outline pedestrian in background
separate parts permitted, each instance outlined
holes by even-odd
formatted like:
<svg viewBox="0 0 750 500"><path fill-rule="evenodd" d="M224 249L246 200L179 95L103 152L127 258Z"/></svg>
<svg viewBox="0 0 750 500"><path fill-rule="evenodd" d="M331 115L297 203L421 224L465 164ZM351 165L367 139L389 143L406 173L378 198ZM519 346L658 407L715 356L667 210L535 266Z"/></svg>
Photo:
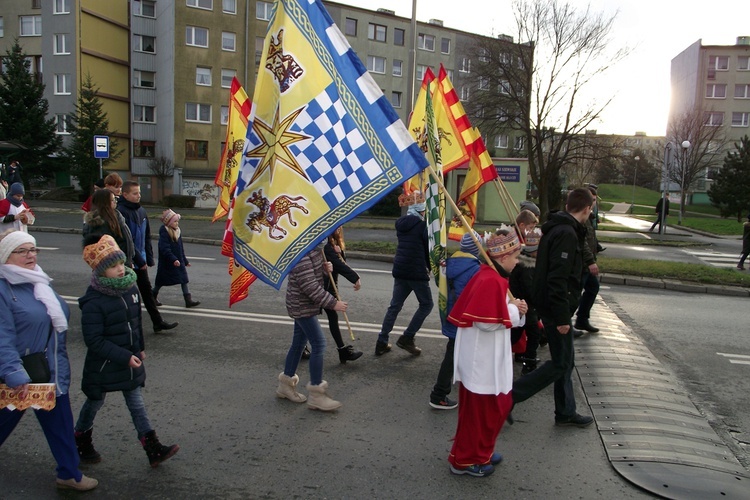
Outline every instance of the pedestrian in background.
<svg viewBox="0 0 750 500"><path fill-rule="evenodd" d="M22 183L13 183L8 190L6 197L0 201L0 233L4 232L11 229L28 232L28 225L33 224L35 218L33 213L27 204L24 200L25 190Z"/></svg>
<svg viewBox="0 0 750 500"><path fill-rule="evenodd" d="M98 179L93 186L93 191L89 197L85 201L81 206L81 210L85 212L90 212L94 193L104 188L104 179Z"/></svg>
<svg viewBox="0 0 750 500"><path fill-rule="evenodd" d="M82 234L84 241L92 234L100 237L106 234L114 238L119 247L125 252L127 266L132 267L134 257L140 263L145 263L135 251L130 231L121 213L116 210L116 197L111 190L102 189L92 194L91 210L84 214L84 223Z"/></svg>
<svg viewBox="0 0 750 500"><path fill-rule="evenodd" d="M584 225L586 229L586 239L583 248L583 261L584 265L582 279L583 292L580 298L574 326L575 329L587 331L590 333L597 333L600 329L590 324L590 314L600 288L599 277L599 269L597 263L597 256L600 246L596 234L596 230L594 224L593 211L592 215L585 221ZM597 190L589 185L588 189L594 197L594 208L597 204Z"/></svg>
<svg viewBox="0 0 750 500"><path fill-rule="evenodd" d="M17 160L13 160L10 164L6 169L6 176L5 178L8 184L11 185L15 183L19 183L23 184L21 173L22 168L20 164Z"/></svg>
<svg viewBox="0 0 750 500"><path fill-rule="evenodd" d="M179 445L166 446L161 444L149 421L142 392L146 377L143 361L146 357L141 322L141 310L140 297L135 285L137 278L133 269L125 266L126 256L111 236L105 235L100 238L91 236L83 250L83 259L92 269L91 281L85 293L80 299L82 335L87 348L81 384L82 390L87 398L80 411L75 427L75 438L79 456L84 463L99 463L102 457L93 446L92 436L95 417L104 404L107 392L122 392L137 432L137 436L147 455L151 467L156 467L179 451Z"/></svg>
<svg viewBox="0 0 750 500"><path fill-rule="evenodd" d="M648 231L652 233L654 229L658 224L659 228L660 233L662 228L662 223L666 224L666 219L669 214L669 209L670 203L668 197L670 193L666 193L666 197L660 198L655 207L655 212L658 216Z"/></svg>
<svg viewBox="0 0 750 500"><path fill-rule="evenodd" d="M538 363L537 352L541 338L541 333L538 323L538 317L533 298L533 278L536 265L536 259L538 247L541 237L541 230L536 228L526 233L525 240L518 262L512 271L509 280L510 290L514 297L525 300L528 308L524 327L514 327L511 331L511 338L513 345L526 333L526 347L524 352L515 353L515 361L522 363L522 374L526 374L536 369Z"/></svg>
<svg viewBox="0 0 750 500"><path fill-rule="evenodd" d="M200 301L194 301L188 287L189 280L187 270L190 264L185 254L179 222L181 215L168 208L162 215L162 224L160 228L158 245L159 257L153 293L154 300L158 306L162 305L158 300L158 295L162 286L180 285L183 295L186 308L198 307Z"/></svg>
<svg viewBox="0 0 750 500"><path fill-rule="evenodd" d="M744 263L746 259L750 253L750 214L748 214L748 220L744 223L743 236L742 240L743 244L742 249L742 253L740 257L740 260L737 266L738 269L745 270Z"/></svg>
<svg viewBox="0 0 750 500"><path fill-rule="evenodd" d="M104 188L110 190L115 196L118 200L122 193L123 181L119 174L115 173L109 173L104 179Z"/></svg>

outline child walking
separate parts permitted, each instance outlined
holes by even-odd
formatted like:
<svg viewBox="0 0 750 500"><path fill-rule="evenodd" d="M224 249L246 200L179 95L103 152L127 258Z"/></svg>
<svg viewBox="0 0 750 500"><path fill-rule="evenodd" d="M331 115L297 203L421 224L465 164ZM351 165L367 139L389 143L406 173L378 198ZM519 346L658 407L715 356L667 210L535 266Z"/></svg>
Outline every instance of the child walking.
<svg viewBox="0 0 750 500"><path fill-rule="evenodd" d="M159 240L158 244L159 258L155 283L153 290L153 296L158 306L163 305L158 300L158 294L162 286L168 286L180 284L184 298L186 307L191 308L199 305L201 301L193 301L188 286L189 281L186 267L191 266L185 254L179 226L180 215L169 208L162 213L162 225L159 231Z"/></svg>
<svg viewBox="0 0 750 500"><path fill-rule="evenodd" d="M146 377L143 361L145 357L144 342L141 325L141 302L136 283L137 278L134 269L125 266L125 256L111 236L105 235L100 238L95 236L84 241L83 259L93 270L90 284L84 296L79 299L79 305L82 311L82 332L87 349L82 378L82 390L87 398L81 409L75 428L75 437L81 462L96 463L101 461L101 456L95 449L92 442L93 423L97 413L103 406L107 392L122 392L136 428L138 437L148 457L151 467L155 467L175 454L179 449L178 445L165 446L161 444L148 418L141 389Z"/></svg>

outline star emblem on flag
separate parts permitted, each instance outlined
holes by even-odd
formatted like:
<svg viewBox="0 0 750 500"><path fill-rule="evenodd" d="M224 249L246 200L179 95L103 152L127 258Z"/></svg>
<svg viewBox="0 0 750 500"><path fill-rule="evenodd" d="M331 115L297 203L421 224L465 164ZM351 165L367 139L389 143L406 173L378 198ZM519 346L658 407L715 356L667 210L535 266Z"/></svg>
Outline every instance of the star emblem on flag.
<svg viewBox="0 0 750 500"><path fill-rule="evenodd" d="M294 155L288 147L298 142L310 139L310 136L291 131L290 128L304 108L300 108L292 112L280 122L279 108L277 105L273 124L270 126L257 117L253 124L253 130L261 142L257 147L246 153L246 158L259 158L260 162L250 182L250 185L268 169L271 181L278 163L284 165L308 181L308 178L303 169L296 160Z"/></svg>

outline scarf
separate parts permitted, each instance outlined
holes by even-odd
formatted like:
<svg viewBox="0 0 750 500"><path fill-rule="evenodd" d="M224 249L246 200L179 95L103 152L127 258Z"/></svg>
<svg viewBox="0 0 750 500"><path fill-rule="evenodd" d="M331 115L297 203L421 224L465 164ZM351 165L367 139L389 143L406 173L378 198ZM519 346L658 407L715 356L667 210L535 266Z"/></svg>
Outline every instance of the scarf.
<svg viewBox="0 0 750 500"><path fill-rule="evenodd" d="M55 293L52 289L50 284L52 280L37 264L33 270L10 264L0 265L0 276L13 285L24 284L34 284L34 297L46 307L47 313L51 320L55 332L65 332L68 328L68 322L61 305Z"/></svg>
<svg viewBox="0 0 750 500"><path fill-rule="evenodd" d="M178 241L181 235L181 231L179 225L176 229L169 226L165 226L169 235L173 242L174 241Z"/></svg>
<svg viewBox="0 0 750 500"><path fill-rule="evenodd" d="M110 278L99 276L92 272L92 275L90 285L93 289L105 295L114 296L120 296L125 292L130 289L137 280L137 276L132 268L125 267L125 275L122 277Z"/></svg>
<svg viewBox="0 0 750 500"><path fill-rule="evenodd" d="M23 203L23 199L20 199L20 200L16 198L8 192L7 196L7 200L14 206L16 207L20 207Z"/></svg>

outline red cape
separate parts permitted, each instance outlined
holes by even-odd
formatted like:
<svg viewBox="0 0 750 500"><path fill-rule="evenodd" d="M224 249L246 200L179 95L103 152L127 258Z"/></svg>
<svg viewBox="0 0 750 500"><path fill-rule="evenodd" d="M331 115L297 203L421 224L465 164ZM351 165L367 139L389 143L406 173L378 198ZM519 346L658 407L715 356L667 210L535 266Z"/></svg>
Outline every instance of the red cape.
<svg viewBox="0 0 750 500"><path fill-rule="evenodd" d="M499 275L497 271L488 265L482 264L479 270L466 286L462 292L448 317L448 321L459 327L470 327L474 322L493 323L501 323L507 328L511 329L512 325L507 307L508 281Z"/></svg>

